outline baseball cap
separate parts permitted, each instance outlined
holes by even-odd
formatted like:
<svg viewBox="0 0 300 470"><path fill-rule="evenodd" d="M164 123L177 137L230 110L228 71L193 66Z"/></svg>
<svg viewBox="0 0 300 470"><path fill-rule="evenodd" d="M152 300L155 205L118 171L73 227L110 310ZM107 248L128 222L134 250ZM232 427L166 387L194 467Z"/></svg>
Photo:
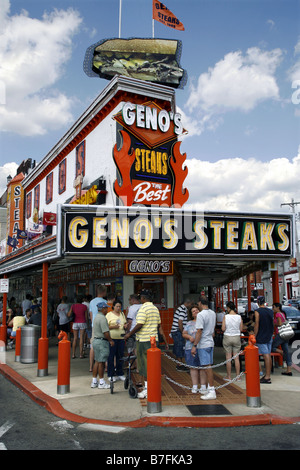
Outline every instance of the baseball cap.
<svg viewBox="0 0 300 470"><path fill-rule="evenodd" d="M106 307L108 307L108 305L106 301L102 301L98 303L97 306L98 309L102 309Z"/></svg>

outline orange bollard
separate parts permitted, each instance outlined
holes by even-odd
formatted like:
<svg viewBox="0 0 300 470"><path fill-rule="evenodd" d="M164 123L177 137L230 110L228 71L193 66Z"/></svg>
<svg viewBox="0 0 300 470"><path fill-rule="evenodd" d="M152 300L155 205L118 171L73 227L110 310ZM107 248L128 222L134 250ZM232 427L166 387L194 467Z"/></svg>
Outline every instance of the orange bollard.
<svg viewBox="0 0 300 470"><path fill-rule="evenodd" d="M248 346L245 347L245 366L246 382L246 386L247 406L252 407L261 407L260 386L259 363L259 357L258 348L259 347L255 346L256 340L254 335L250 335L248 341Z"/></svg>
<svg viewBox="0 0 300 470"><path fill-rule="evenodd" d="M155 337L150 337L151 348L147 350L147 411L151 413L162 412L161 401L161 353L160 349L156 347L156 342Z"/></svg>
<svg viewBox="0 0 300 470"><path fill-rule="evenodd" d="M67 333L61 330L58 336L58 339L61 340L58 345L58 365L57 388L57 394L64 394L70 392L70 361L71 343L67 339Z"/></svg>
<svg viewBox="0 0 300 470"><path fill-rule="evenodd" d="M21 329L19 326L16 331L15 349L15 362L20 362L21 354Z"/></svg>
<svg viewBox="0 0 300 470"><path fill-rule="evenodd" d="M47 337L39 338L38 347L38 365L37 376L40 377L48 376L48 357L49 345L49 341Z"/></svg>
<svg viewBox="0 0 300 470"><path fill-rule="evenodd" d="M5 325L0 325L0 350L1 352L5 352L6 351L7 337L7 326Z"/></svg>

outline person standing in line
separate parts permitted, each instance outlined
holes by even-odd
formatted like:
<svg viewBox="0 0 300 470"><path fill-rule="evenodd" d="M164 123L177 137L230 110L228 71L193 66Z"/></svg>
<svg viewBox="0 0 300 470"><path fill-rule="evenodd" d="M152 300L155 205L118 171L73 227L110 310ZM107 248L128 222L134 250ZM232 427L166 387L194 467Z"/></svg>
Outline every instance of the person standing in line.
<svg viewBox="0 0 300 470"><path fill-rule="evenodd" d="M136 316L138 312L141 307L140 299L138 295L136 294L131 294L129 297L129 301L130 305L128 309L127 320L127 332L129 332L133 330L133 329L136 325ZM127 349L129 356L132 352L135 356L136 354L136 338L135 334L131 336L130 336L127 341L126 343Z"/></svg>
<svg viewBox="0 0 300 470"><path fill-rule="evenodd" d="M192 305L188 312L188 320L182 333L183 337L186 341L185 346L185 355L186 363L190 368L190 373L192 384L192 393L198 393L198 384L201 385L199 392L201 388L206 390L206 384L202 388L201 380L202 380L201 369L197 369L200 367L199 357L198 354L194 355L191 354L192 347L195 339L196 331L196 319L199 312L198 305L194 304L196 305Z"/></svg>
<svg viewBox="0 0 300 470"><path fill-rule="evenodd" d="M125 381L125 378L123 370L123 363L122 359L124 355L125 343L124 337L125 335L125 330L127 326L127 321L125 316L122 310L122 303L116 300L115 299L112 310L107 313L106 318L109 326L111 339L112 338L115 345L110 346L110 350L109 355L107 366L107 371L108 379L111 380L116 381L115 373L120 380Z"/></svg>
<svg viewBox="0 0 300 470"><path fill-rule="evenodd" d="M225 351L226 359L226 366L227 376L223 377L225 381L231 381L231 363L230 358L238 353L241 349L241 333L243 329L243 322L241 316L237 313L236 308L233 302L229 301L226 305L227 314L224 317L222 322L223 340L223 347ZM236 375L238 376L240 373L240 364L239 355L234 359Z"/></svg>
<svg viewBox="0 0 300 470"><path fill-rule="evenodd" d="M147 290L141 290L140 297L142 305L137 314L136 319L136 326L129 332L125 335L124 339L126 340L135 333L136 335L137 362L139 373L144 378L144 389L138 393L138 398L147 398L147 351L151 346L150 340L152 336L158 341L158 331L163 338L166 345L166 349L168 349L168 345L161 325L161 320L159 311L156 306L152 302L152 294Z"/></svg>
<svg viewBox="0 0 300 470"><path fill-rule="evenodd" d="M98 308L97 307L98 303L104 301L104 297L106 297L107 293L107 287L103 284L98 284L96 290L96 297L90 301L89 308L91 327L92 325L92 334L90 342L91 345L90 350L90 367L89 369L91 373L93 369L94 357L94 352L92 344L93 344L93 323L96 316L98 312Z"/></svg>
<svg viewBox="0 0 300 470"><path fill-rule="evenodd" d="M76 358L76 350L79 330L80 332L80 343L79 341L80 358L84 358L84 334L87 327L88 317L88 311L87 307L82 303L84 299L80 296L77 297L77 303L73 304L70 309L68 313L68 317L70 317L72 312L74 313L75 317L73 323L73 331L72 354L72 359Z"/></svg>
<svg viewBox="0 0 300 470"><path fill-rule="evenodd" d="M255 315L255 319L254 334L256 338L256 345L259 351L259 354L263 355L265 366L265 375L261 378L260 383L265 384L271 384L271 376L270 378L272 362L271 356L272 340L274 328L273 317L273 312L271 309L264 307L265 302L265 298L261 295L257 300L259 307L254 313Z"/></svg>
<svg viewBox="0 0 300 470"><path fill-rule="evenodd" d="M287 370L284 372L282 372L282 375L291 376L293 375L291 370L292 362L289 350L288 344L288 340L284 340L280 337L278 333L278 329L286 320L285 315L282 310L282 305L279 303L273 303L272 307L274 314L275 333L275 337L272 343L272 351L282 354L285 361L287 365ZM280 345L282 349L278 349Z"/></svg>
<svg viewBox="0 0 300 470"><path fill-rule="evenodd" d="M26 313L26 310L30 308L31 308L32 304L32 300L31 302L32 296L30 294L26 294L26 298L22 301L22 312L25 317Z"/></svg>
<svg viewBox="0 0 300 470"><path fill-rule="evenodd" d="M68 300L66 296L63 296L59 305L58 305L56 310L58 315L58 327L59 331L63 331L67 333L68 337L68 340L70 340L70 322L68 317L69 307L70 309L68 302L67 304L67 300Z"/></svg>
<svg viewBox="0 0 300 470"><path fill-rule="evenodd" d="M185 355L184 351L185 345L185 341L182 334L184 329L187 322L187 313L193 302L189 299L185 299L184 301L176 310L173 317L173 321L171 329L171 335L174 342L173 349L173 353L178 361L183 362L184 357ZM188 369L187 367L181 364L176 365L176 370L181 371L187 371Z"/></svg>
<svg viewBox="0 0 300 470"><path fill-rule="evenodd" d="M213 372L211 367L213 363L214 339L213 338L215 330L216 320L216 313L212 310L208 308L208 301L205 297L201 297L198 302L200 311L197 316L196 323L196 333L195 338L191 352L194 357L198 352L201 367L206 367L205 369L201 369L205 372L206 377L207 389L202 391L203 395L201 399L205 400L216 399L216 394L214 386L214 381ZM199 343L199 347L197 348L198 343Z"/></svg>
<svg viewBox="0 0 300 470"><path fill-rule="evenodd" d="M93 365L93 377L91 385L91 388L105 389L109 389L110 385L104 381L104 375L105 363L107 362L109 355L109 346L113 347L114 342L110 336L108 323L106 317L108 310L108 306L107 301L103 300L97 303L98 312L94 318L93 327L93 333L94 333L92 346L93 346L94 355L95 361ZM99 374L99 382L97 377Z"/></svg>

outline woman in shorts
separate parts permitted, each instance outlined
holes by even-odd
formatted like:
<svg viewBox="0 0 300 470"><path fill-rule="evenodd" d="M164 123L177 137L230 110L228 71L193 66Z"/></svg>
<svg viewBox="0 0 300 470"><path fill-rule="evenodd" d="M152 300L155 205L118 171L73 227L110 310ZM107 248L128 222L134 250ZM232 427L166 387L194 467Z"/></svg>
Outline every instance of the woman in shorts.
<svg viewBox="0 0 300 470"><path fill-rule="evenodd" d="M88 310L86 305L82 303L84 298L78 296L77 303L73 304L70 309L68 313L68 317L70 317L72 313L74 314L73 329L72 355L72 359L76 357L75 353L76 351L78 337L78 333L80 330L80 343L79 347L80 351L80 358L84 358L84 333L87 328L88 320Z"/></svg>
<svg viewBox="0 0 300 470"><path fill-rule="evenodd" d="M222 324L223 338L223 347L225 351L227 363L226 364L227 376L224 377L224 380L231 381L231 363L230 358L238 353L241 349L241 333L243 329L243 322L241 316L237 313L236 308L233 302L229 301L226 305L227 314L224 316ZM240 373L240 366L239 355L234 359L236 375L238 376Z"/></svg>
<svg viewBox="0 0 300 470"><path fill-rule="evenodd" d="M193 305L188 311L188 321L183 331L182 336L186 340L185 347L185 358L186 364L190 369L190 374L192 382L192 393L198 393L198 384L201 384L202 388L203 377L202 379L201 369L196 368L200 367L200 363L198 353L194 357L191 353L192 346L195 339L196 329L196 319L199 312L199 309L197 305Z"/></svg>

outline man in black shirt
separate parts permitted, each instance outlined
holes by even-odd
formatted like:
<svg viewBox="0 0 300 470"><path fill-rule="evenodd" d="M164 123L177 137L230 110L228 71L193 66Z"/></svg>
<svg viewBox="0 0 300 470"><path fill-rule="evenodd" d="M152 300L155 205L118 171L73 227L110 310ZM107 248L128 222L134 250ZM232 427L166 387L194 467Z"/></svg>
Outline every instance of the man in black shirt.
<svg viewBox="0 0 300 470"><path fill-rule="evenodd" d="M273 312L271 309L264 307L265 302L265 298L261 296L262 297L258 297L257 302L259 306L255 312L255 320L254 333L256 337L256 344L258 348L260 354L262 354L264 359L265 365L265 374L259 382L263 383L271 384L271 377L270 379L272 361L271 358L271 354L272 340L274 328L273 316Z"/></svg>

